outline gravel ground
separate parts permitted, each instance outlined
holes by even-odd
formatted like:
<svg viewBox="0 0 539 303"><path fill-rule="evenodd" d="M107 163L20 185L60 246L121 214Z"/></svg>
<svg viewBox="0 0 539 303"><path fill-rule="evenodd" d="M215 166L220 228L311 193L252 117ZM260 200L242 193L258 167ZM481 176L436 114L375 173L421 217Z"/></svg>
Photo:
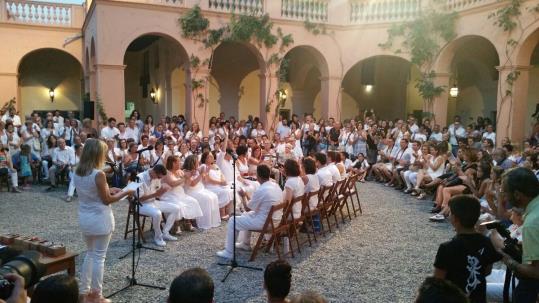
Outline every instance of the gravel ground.
<svg viewBox="0 0 539 303"><path fill-rule="evenodd" d="M304 247L301 254L292 259L288 258L293 267L293 294L308 290L314 290L324 295L331 302L412 302L418 287L424 278L432 272L432 265L438 244L450 238L453 233L449 223L429 223L428 218L429 202L419 201L378 184L366 183L359 186L364 214L347 223L336 232L324 238L312 247ZM164 253L145 250L141 253L137 277L139 282L164 286L168 286L175 276L187 268L198 266L208 270L216 285L215 302L266 302L262 284L263 272L241 269L231 275L225 283L220 282L227 269L216 264L219 260L214 254L224 246L225 228L223 223L220 228L202 232L183 233L178 242L169 242ZM69 250L83 253L85 248L78 228L77 217L78 201L67 203L62 201L64 191L45 193L45 187L35 187L31 190L20 194L0 192L0 231L34 235L57 242L65 243ZM116 230L111 241L105 266L104 293L108 294L124 286L126 282L125 278L130 272L130 257L119 261L118 257L129 251L131 241L123 240L123 232L128 204L121 202L113 206L116 219ZM159 291L137 286L114 297L114 302L166 302L167 291ZM276 255L262 253L255 261L246 265L262 267L276 259ZM245 265L249 255L245 253L240 253L239 262ZM79 256L77 260L77 276L83 258Z"/></svg>

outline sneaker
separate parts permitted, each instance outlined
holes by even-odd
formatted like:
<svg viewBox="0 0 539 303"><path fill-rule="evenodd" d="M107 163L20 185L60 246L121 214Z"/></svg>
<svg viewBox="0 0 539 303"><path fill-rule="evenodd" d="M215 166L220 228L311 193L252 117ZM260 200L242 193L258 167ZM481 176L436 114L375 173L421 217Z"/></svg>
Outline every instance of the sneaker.
<svg viewBox="0 0 539 303"><path fill-rule="evenodd" d="M236 243L235 246L238 249L244 251L250 251L253 249L250 246L244 243Z"/></svg>
<svg viewBox="0 0 539 303"><path fill-rule="evenodd" d="M67 196L65 200L67 202L71 202L72 201L72 197L71 196Z"/></svg>
<svg viewBox="0 0 539 303"><path fill-rule="evenodd" d="M221 250L216 253L217 256L225 259L232 259L232 254L225 250Z"/></svg>
<svg viewBox="0 0 539 303"><path fill-rule="evenodd" d="M171 241L176 241L179 239L167 233L165 233L162 238L164 239L162 240Z"/></svg>
<svg viewBox="0 0 539 303"><path fill-rule="evenodd" d="M441 222L445 221L445 216L442 214L439 213L429 218L430 221L437 222Z"/></svg>
<svg viewBox="0 0 539 303"><path fill-rule="evenodd" d="M166 246L165 240L164 242L163 239L155 238L154 241L155 245L162 247Z"/></svg>

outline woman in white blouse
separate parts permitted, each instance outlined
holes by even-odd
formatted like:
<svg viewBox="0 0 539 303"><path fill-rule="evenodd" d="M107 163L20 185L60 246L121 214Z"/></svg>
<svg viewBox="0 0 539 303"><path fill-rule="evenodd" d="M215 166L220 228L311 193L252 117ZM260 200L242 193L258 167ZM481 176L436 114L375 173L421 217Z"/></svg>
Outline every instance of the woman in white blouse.
<svg viewBox="0 0 539 303"><path fill-rule="evenodd" d="M297 161L292 159L289 159L285 161L283 169L286 176L286 180L285 184L283 201L290 201L293 199L304 195L305 190L305 186L303 181L300 177L300 167ZM303 202L299 201L292 206L292 214L295 219L301 217L302 203Z"/></svg>
<svg viewBox="0 0 539 303"><path fill-rule="evenodd" d="M85 143L74 177L74 183L79 196L79 223L87 248L87 252L81 269L80 288L80 293L84 301L101 302L111 302L102 297L102 287L105 257L114 227L114 218L110 204L118 201L124 197L133 194L133 191L122 191L116 188L109 188L105 174L101 169L104 165L107 149L105 142L94 139L88 139Z"/></svg>
<svg viewBox="0 0 539 303"><path fill-rule="evenodd" d="M304 192L309 193L317 191L321 188L320 187L318 176L316 174L316 164L315 160L309 157L307 157L302 159L302 173L301 177L305 186ZM309 207L311 211L317 208L318 202L318 196L316 195L309 198Z"/></svg>

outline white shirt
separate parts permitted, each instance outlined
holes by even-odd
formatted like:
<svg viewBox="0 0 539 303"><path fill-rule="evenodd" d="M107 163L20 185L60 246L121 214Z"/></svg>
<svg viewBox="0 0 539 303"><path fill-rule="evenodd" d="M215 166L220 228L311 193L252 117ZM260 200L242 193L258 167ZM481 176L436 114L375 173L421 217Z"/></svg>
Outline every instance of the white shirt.
<svg viewBox="0 0 539 303"><path fill-rule="evenodd" d="M230 184L232 184L234 180L233 174L234 175L232 162L225 159L225 157L226 153L222 151L219 151L216 156L216 163L225 177L226 181Z"/></svg>
<svg viewBox="0 0 539 303"><path fill-rule="evenodd" d="M161 183L159 179L154 179L152 180L149 174L149 170L147 170L137 175L138 179L139 177L139 182L143 184L139 187L139 193L140 197L141 197L155 193L158 188L160 187ZM156 200L152 198L144 201L146 203L150 203L155 201Z"/></svg>
<svg viewBox="0 0 539 303"><path fill-rule="evenodd" d="M104 139L114 138L115 136L120 134L119 130L116 127L112 128L111 129L109 125L101 130L101 137L106 138Z"/></svg>
<svg viewBox="0 0 539 303"><path fill-rule="evenodd" d="M292 198L296 198L304 195L305 190L305 186L303 182L300 177L288 177L285 184L285 189L291 190L292 194ZM300 201L294 204L292 208L293 210L293 217L295 218L299 218L301 214L302 202Z"/></svg>
<svg viewBox="0 0 539 303"><path fill-rule="evenodd" d="M494 132L490 132L492 133L485 132L484 134L483 132L482 138L485 139L491 139L495 146L496 140L496 133Z"/></svg>
<svg viewBox="0 0 539 303"><path fill-rule="evenodd" d="M327 168L327 166L325 166L320 168L319 168L316 173L317 178L318 177L320 187L321 186L331 186L333 185L333 181L332 174Z"/></svg>
<svg viewBox="0 0 539 303"><path fill-rule="evenodd" d="M291 133L290 127L281 125L277 128L277 131L279 134L281 138L289 137Z"/></svg>
<svg viewBox="0 0 539 303"><path fill-rule="evenodd" d="M341 180L341 176L340 172L335 163L331 163L327 165L328 171L331 173L332 177L332 182L335 183Z"/></svg>
<svg viewBox="0 0 539 303"><path fill-rule="evenodd" d="M438 133L432 132L430 136L430 140L434 140L438 142L441 142L443 138L443 136L441 132L436 132Z"/></svg>
<svg viewBox="0 0 539 303"><path fill-rule="evenodd" d="M283 193L281 189L275 182L271 181L266 181L258 187L258 188L253 194L250 201L248 202L248 206L251 210L244 215L249 217L260 224L264 224L270 210L273 205L277 205L283 202ZM282 216L282 212L277 212L272 216L276 220L280 220Z"/></svg>
<svg viewBox="0 0 539 303"><path fill-rule="evenodd" d="M19 116L18 115L14 115L12 118L9 114L10 113L7 113L3 115L1 120L5 123L7 120L11 120L14 126L17 127L21 126L21 120Z"/></svg>
<svg viewBox="0 0 539 303"><path fill-rule="evenodd" d="M60 149L60 147L58 147L54 148L52 155L52 159L53 163L59 163L63 164L74 165L76 161L74 152L70 147L66 146L64 149Z"/></svg>
<svg viewBox="0 0 539 303"><path fill-rule="evenodd" d="M139 142L140 137L140 133L139 129L135 126L135 128L126 127L125 131L125 135L126 139L131 138L135 141L134 142L138 144Z"/></svg>

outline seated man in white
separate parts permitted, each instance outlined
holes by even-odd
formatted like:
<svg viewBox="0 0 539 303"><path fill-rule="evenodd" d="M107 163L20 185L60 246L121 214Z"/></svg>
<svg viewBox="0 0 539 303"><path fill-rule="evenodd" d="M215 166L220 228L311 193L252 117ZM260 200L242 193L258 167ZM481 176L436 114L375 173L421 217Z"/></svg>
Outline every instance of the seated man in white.
<svg viewBox="0 0 539 303"><path fill-rule="evenodd" d="M156 200L170 188L168 185L161 186L160 179L167 174L167 170L163 165L157 164L154 167L139 174L137 176L142 184L139 189L140 201L142 205L140 208L140 214L151 217L154 231L154 241L157 246L166 246L166 244L163 240L173 241L178 239L170 235L170 231L178 217L180 210L179 206L175 204ZM166 216L166 222L162 232L160 226L163 212Z"/></svg>
<svg viewBox="0 0 539 303"><path fill-rule="evenodd" d="M227 236L225 242L225 249L217 252L217 256L232 260L233 246L233 241L234 233L239 231L238 243L236 247L246 250L250 250L250 244L251 232L248 230L257 230L262 228L266 220L272 205L277 205L283 201L283 193L278 184L270 180L271 169L265 164L260 164L257 168L257 181L261 184L255 192L249 202L245 203L244 208L248 211L240 216L236 216L232 219L228 221L227 228ZM234 220L236 220L236 227L234 231Z"/></svg>
<svg viewBox="0 0 539 303"><path fill-rule="evenodd" d="M326 165L327 163L327 158L326 154L319 152L315 154L315 161L317 172L316 170L316 175L318 178L320 187L321 186L332 186L334 182L332 173L331 172Z"/></svg>

